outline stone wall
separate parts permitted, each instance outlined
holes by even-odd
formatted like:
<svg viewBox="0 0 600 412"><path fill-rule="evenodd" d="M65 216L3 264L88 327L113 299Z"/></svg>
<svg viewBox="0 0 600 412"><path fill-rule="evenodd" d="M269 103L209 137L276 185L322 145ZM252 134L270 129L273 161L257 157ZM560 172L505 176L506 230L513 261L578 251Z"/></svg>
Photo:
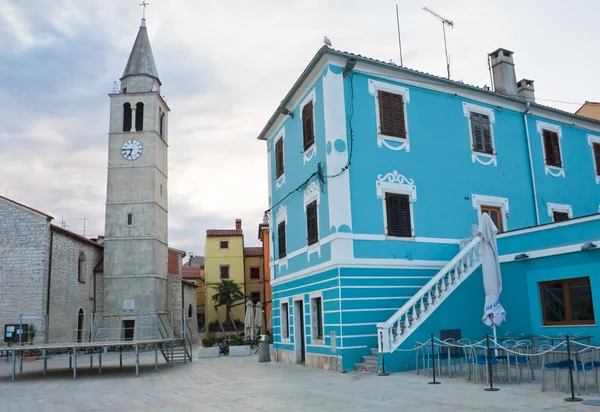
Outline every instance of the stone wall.
<svg viewBox="0 0 600 412"><path fill-rule="evenodd" d="M191 329L192 334L191 338L193 342L196 342L198 338L197 307L196 291L197 287L193 284L182 280L183 296L183 306L185 315L187 319L187 323L189 328L188 333ZM190 317L189 315L193 315Z"/></svg>
<svg viewBox="0 0 600 412"><path fill-rule="evenodd" d="M91 334L91 317L94 307L94 278L93 273L94 269L102 257L102 248L87 241L79 239L54 230L53 238L50 301L49 334L49 341L54 342L75 341L79 338L84 341L89 341ZM82 332L78 337L78 320L82 312ZM83 262L81 280L78 274L80 256Z"/></svg>
<svg viewBox="0 0 600 412"><path fill-rule="evenodd" d="M47 277L50 239L50 223L47 217L4 199L0 199L0 328L3 335L5 324L19 324L22 315L26 315L22 318L22 323L31 324L37 329L35 342L44 341L44 316L46 308Z"/></svg>
<svg viewBox="0 0 600 412"><path fill-rule="evenodd" d="M311 354L307 353L305 356L305 365L308 367L336 371L341 371L342 361L341 357ZM274 361L286 364L297 364L295 351L291 351L278 349L272 354L272 358Z"/></svg>

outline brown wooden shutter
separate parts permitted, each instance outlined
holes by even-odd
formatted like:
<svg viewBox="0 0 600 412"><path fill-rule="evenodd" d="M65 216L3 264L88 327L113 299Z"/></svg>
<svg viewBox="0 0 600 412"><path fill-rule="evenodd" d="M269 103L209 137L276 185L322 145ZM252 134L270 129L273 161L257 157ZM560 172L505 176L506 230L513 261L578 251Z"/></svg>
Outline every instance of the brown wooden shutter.
<svg viewBox="0 0 600 412"><path fill-rule="evenodd" d="M383 135L404 138L406 137L406 129L403 98L402 96L380 90L378 93L380 120L380 133Z"/></svg>
<svg viewBox="0 0 600 412"><path fill-rule="evenodd" d="M276 176L277 178L281 177L284 173L284 166L283 145L283 139L281 139L276 142L275 146L276 168Z"/></svg>
<svg viewBox="0 0 600 412"><path fill-rule="evenodd" d="M387 233L389 236L408 237L412 237L412 230L410 208L410 197L407 195L396 194L390 193L386 193L386 205L387 227Z"/></svg>
<svg viewBox="0 0 600 412"><path fill-rule="evenodd" d="M314 142L315 137L314 134L313 104L311 100L310 102L305 105L302 110L303 136L304 150L308 149Z"/></svg>
<svg viewBox="0 0 600 412"><path fill-rule="evenodd" d="M277 227L278 233L278 258L282 258L286 256L286 238L285 225L285 221L279 223Z"/></svg>
<svg viewBox="0 0 600 412"><path fill-rule="evenodd" d="M309 246L318 242L318 231L317 208L317 204L316 200L307 205L306 211L307 219L307 240Z"/></svg>
<svg viewBox="0 0 600 412"><path fill-rule="evenodd" d="M594 161L595 159L596 175L600 177L600 143L593 143L592 147L593 151Z"/></svg>
<svg viewBox="0 0 600 412"><path fill-rule="evenodd" d="M543 134L544 146L546 158L546 164L549 166L562 167L562 162L560 150L559 138L557 133L552 131L547 130L543 130Z"/></svg>

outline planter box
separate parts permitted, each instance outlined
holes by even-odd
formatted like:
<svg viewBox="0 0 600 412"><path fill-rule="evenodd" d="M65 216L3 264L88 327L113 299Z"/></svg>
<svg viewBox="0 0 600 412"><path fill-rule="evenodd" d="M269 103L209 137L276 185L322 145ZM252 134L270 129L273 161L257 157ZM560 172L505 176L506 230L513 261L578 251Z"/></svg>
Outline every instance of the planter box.
<svg viewBox="0 0 600 412"><path fill-rule="evenodd" d="M230 346L229 349L229 356L233 357L238 356L250 356L251 352L251 347L247 345L243 346Z"/></svg>
<svg viewBox="0 0 600 412"><path fill-rule="evenodd" d="M198 357L201 358L215 358L219 357L220 353L219 346L214 346L216 347L208 347L210 348L201 347L199 348L199 352Z"/></svg>

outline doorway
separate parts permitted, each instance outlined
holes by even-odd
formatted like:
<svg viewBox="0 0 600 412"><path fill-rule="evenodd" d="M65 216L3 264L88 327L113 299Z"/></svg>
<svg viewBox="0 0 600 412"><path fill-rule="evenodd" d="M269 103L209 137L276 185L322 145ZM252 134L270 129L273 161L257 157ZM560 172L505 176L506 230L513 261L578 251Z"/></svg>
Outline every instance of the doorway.
<svg viewBox="0 0 600 412"><path fill-rule="evenodd" d="M135 320L123 320L123 339L126 340L133 340L134 338L135 324Z"/></svg>
<svg viewBox="0 0 600 412"><path fill-rule="evenodd" d="M296 357L296 363L305 363L305 333L304 310L304 303L302 299L294 301L294 345Z"/></svg>
<svg viewBox="0 0 600 412"><path fill-rule="evenodd" d="M80 309L78 313L77 333L77 342L82 342L82 336L84 320L84 313L82 309Z"/></svg>
<svg viewBox="0 0 600 412"><path fill-rule="evenodd" d="M503 222L502 209L501 207L493 206L481 205L481 214L487 213L498 230L498 233L503 233L504 231Z"/></svg>

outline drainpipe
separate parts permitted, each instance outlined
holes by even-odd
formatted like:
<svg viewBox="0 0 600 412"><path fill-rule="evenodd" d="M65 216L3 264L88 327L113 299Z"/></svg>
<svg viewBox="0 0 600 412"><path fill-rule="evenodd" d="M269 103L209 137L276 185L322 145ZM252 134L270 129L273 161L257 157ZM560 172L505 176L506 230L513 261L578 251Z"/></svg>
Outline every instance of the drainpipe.
<svg viewBox="0 0 600 412"><path fill-rule="evenodd" d="M528 153L530 170L531 177L531 181L533 193L534 203L536 219L536 225L540 225L540 220L538 204L537 192L535 180L534 170L532 157L530 137L527 118L527 115L530 111L530 102L526 102L526 109L523 115L525 127L527 144Z"/></svg>
<svg viewBox="0 0 600 412"><path fill-rule="evenodd" d="M50 224L50 236L49 253L48 276L48 280L46 298L47 299L46 308L45 343L48 343L49 337L49 330L50 302L51 280L52 253L53 251L53 230Z"/></svg>

